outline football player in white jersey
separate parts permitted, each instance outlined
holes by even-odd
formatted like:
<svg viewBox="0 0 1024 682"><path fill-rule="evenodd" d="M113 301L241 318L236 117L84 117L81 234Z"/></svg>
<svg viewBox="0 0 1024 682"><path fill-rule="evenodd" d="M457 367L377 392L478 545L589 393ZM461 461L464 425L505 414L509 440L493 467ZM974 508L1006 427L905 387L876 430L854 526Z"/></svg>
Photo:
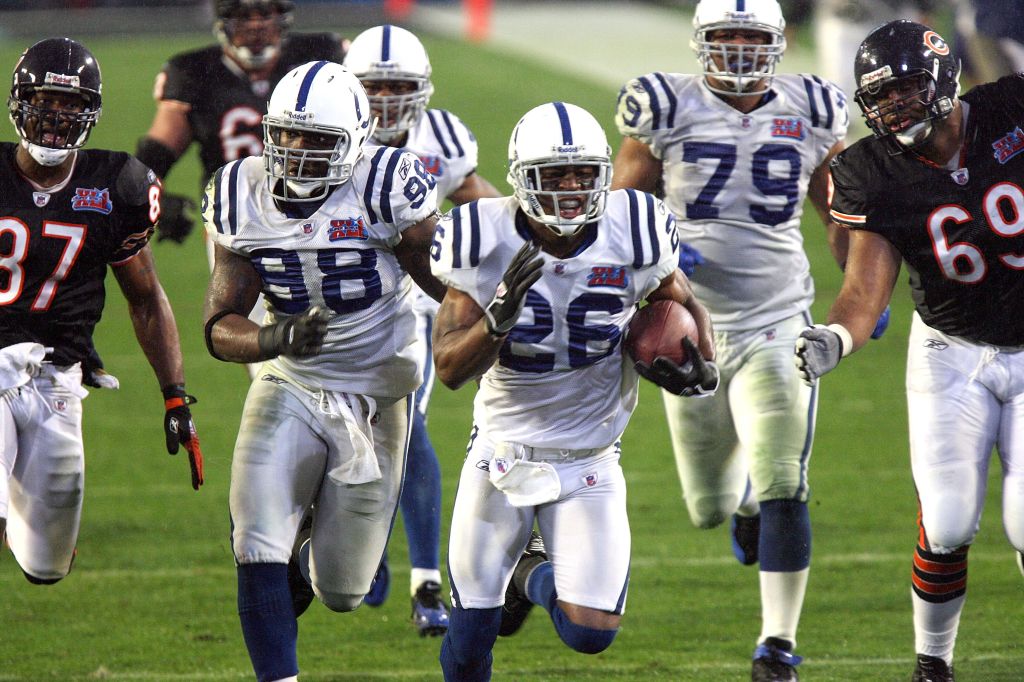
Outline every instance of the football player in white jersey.
<svg viewBox="0 0 1024 682"><path fill-rule="evenodd" d="M344 64L361 80L377 122L372 141L386 146L400 147L416 155L437 181L438 203L447 198L456 206L480 198L501 196L497 189L476 173L478 158L477 141L471 132L452 112L426 108L433 91L429 58L417 36L397 26L385 25L367 29L353 40ZM424 382L417 391L401 506L411 562L410 583L413 623L421 635L442 635L448 626L448 610L441 596L440 558L441 476L438 458L427 433L426 414L433 383L430 335L438 304L434 299L417 289L414 306L418 316L418 335L424 343ZM386 552L364 603L371 606L381 606L388 594L390 575Z"/></svg>
<svg viewBox="0 0 1024 682"><path fill-rule="evenodd" d="M691 275L694 292L707 307L714 323L723 386L711 400L687 401L666 393L664 398L677 465L690 518L698 528L712 528L731 520L734 553L744 565L760 564L762 630L754 650L753 680L795 680L799 657L792 654L808 575L811 542L807 473L818 396L792 372L792 343L808 322L814 291L799 225L805 198L809 198L829 229L837 261L845 257L845 234L830 222L827 211L828 161L841 150L848 121L847 99L837 87L813 75L774 75L785 48L784 20L777 0L702 0L696 8L692 43L703 73L651 73L628 82L620 93L616 122L624 137L614 164L616 186L652 191L662 186L666 203L677 219L680 241L699 250L704 260Z"/></svg>
<svg viewBox="0 0 1024 682"><path fill-rule="evenodd" d="M445 288L429 273L429 249L437 219L435 181L415 156L394 148L365 145L373 130L369 104L359 80L340 64L309 62L289 72L274 89L264 121L265 154L231 162L213 175L204 198L203 213L207 232L216 244L216 261L205 304L206 338L211 355L230 362L264 362L247 396L233 458L230 491L233 549L238 571L238 597L242 631L259 680L294 680L297 674L297 614L307 607L290 587L288 566L301 522L312 508L307 574L317 597L335 612L358 608L379 564L398 505L414 395L423 374L416 335L410 274L424 291L439 299ZM267 324L261 328L246 317L261 289L270 304Z"/></svg>
<svg viewBox="0 0 1024 682"><path fill-rule="evenodd" d="M438 224L432 270L449 288L438 313L434 333L434 358L439 378L451 389L478 378L472 433L455 501L448 557L452 595L451 623L439 655L445 679L472 682L490 679L493 645L498 635L510 635L520 627L533 603L545 607L561 640L578 652L598 653L613 643L625 605L630 549L624 480L619 461L619 440L637 402L637 374L622 352L622 334L639 301L669 299L685 305L699 322L699 350L686 339L692 361L681 367L668 362L658 380L675 392L689 395L714 392L718 379L713 347L709 318L678 268L678 240L673 217L655 196L632 190L610 192L610 151L603 129L589 113L573 105L554 101L531 110L516 124L509 146L509 181L515 190L513 197L480 200L451 210ZM536 521L546 542L531 534Z"/></svg>

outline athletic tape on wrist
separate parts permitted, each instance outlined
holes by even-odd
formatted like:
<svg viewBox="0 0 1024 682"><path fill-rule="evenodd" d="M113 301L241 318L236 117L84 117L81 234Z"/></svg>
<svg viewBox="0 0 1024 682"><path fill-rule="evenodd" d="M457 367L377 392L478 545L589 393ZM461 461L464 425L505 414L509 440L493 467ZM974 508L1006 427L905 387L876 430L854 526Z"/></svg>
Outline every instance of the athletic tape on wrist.
<svg viewBox="0 0 1024 682"><path fill-rule="evenodd" d="M842 352L842 357L845 357L851 353L853 349L853 341L851 333L842 325L833 323L835 324L830 324L825 327L839 336L841 342Z"/></svg>

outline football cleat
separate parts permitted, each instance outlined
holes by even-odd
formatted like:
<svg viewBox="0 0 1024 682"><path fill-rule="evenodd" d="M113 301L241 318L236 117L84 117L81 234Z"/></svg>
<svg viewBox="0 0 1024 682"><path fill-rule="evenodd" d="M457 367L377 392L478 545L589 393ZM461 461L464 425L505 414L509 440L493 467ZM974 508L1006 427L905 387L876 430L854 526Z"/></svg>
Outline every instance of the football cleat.
<svg viewBox="0 0 1024 682"><path fill-rule="evenodd" d="M309 577L309 546L312 522L312 514L307 514L303 519L296 537L291 556L288 563L288 583L291 594L295 616L299 617L308 609L315 596Z"/></svg>
<svg viewBox="0 0 1024 682"><path fill-rule="evenodd" d="M501 613L501 622L499 630L499 636L510 636L520 629L534 604L530 601L526 593L526 581L533 570L539 565L547 561L547 556L542 537L534 530L527 545L514 570L513 575L506 590L505 599Z"/></svg>
<svg viewBox="0 0 1024 682"><path fill-rule="evenodd" d="M757 563L759 558L758 552L760 528L760 514L749 517L733 514L730 525L732 541L732 551L739 562L744 565L752 565Z"/></svg>
<svg viewBox="0 0 1024 682"><path fill-rule="evenodd" d="M953 670L952 666L947 665L943 659L936 657L918 654L917 656L915 669L912 678L912 682L955 682Z"/></svg>
<svg viewBox="0 0 1024 682"><path fill-rule="evenodd" d="M447 606L441 598L441 585L434 581L426 581L419 586L411 600L412 606L411 618L421 637L434 636L442 636L447 632L449 625L449 614Z"/></svg>
<svg viewBox="0 0 1024 682"><path fill-rule="evenodd" d="M390 582L390 573L386 552L381 560L368 592L365 596L363 602L367 605L373 607L379 607L385 602L389 594Z"/></svg>
<svg viewBox="0 0 1024 682"><path fill-rule="evenodd" d="M789 651L789 643L784 640L770 637L763 643L758 645L754 652L751 675L752 682L797 682L799 678L795 667L802 661L802 657L796 655Z"/></svg>
<svg viewBox="0 0 1024 682"><path fill-rule="evenodd" d="M1024 552L1017 551L1015 559L1018 567L1022 575L1024 575Z"/></svg>

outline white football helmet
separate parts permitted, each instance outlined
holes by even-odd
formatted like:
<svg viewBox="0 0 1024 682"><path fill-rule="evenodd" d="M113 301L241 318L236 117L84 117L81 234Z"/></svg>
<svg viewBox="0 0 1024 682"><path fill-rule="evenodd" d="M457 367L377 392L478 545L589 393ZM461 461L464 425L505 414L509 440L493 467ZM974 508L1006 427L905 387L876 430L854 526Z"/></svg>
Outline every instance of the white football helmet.
<svg viewBox="0 0 1024 682"><path fill-rule="evenodd" d="M430 79L431 67L425 48L414 34L398 26L382 25L365 30L353 40L345 57L345 64L365 86L373 112L378 118L375 136L378 141L388 143L398 138L413 127L425 110L434 89ZM387 81L389 94L375 94L384 81ZM399 87L402 92L392 92Z"/></svg>
<svg viewBox="0 0 1024 682"><path fill-rule="evenodd" d="M536 107L525 114L513 129L509 145L509 170L507 178L523 211L531 218L545 225L559 236L572 236L586 224L595 221L603 215L611 182L611 151L603 128L589 112L573 104L553 102ZM565 166L590 168L594 178L588 188L564 190L546 187L542 180L543 170ZM562 217L563 212L577 214L572 217Z"/></svg>
<svg viewBox="0 0 1024 682"><path fill-rule="evenodd" d="M354 165L361 156L364 144L373 133L369 104L359 80L342 65L326 61L317 61L297 67L284 76L272 92L264 120L264 162L271 194L276 198L289 201L312 201L324 198L332 186L346 182L351 176ZM282 134L307 136L304 144L296 146L282 142ZM319 137L320 144L312 143Z"/></svg>
<svg viewBox="0 0 1024 682"><path fill-rule="evenodd" d="M690 44L702 66L705 82L713 92L728 95L763 94L769 90L776 66L781 61L786 45L784 34L785 22L779 3L775 0L699 0L693 19L694 34ZM769 35L769 43L762 45L721 43L710 39L714 31L736 29L761 31ZM722 65L716 64L716 56Z"/></svg>

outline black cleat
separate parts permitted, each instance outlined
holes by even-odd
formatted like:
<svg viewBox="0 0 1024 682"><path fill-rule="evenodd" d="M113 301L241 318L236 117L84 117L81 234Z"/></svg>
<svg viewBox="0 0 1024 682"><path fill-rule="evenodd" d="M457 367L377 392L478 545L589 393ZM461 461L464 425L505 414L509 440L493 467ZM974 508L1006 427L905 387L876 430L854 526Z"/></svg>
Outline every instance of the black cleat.
<svg viewBox="0 0 1024 682"><path fill-rule="evenodd" d="M385 553L382 558L375 575L371 583L368 593L364 596L363 603L371 607L380 607L386 600L389 594L390 584L390 572L388 562L387 554Z"/></svg>
<svg viewBox="0 0 1024 682"><path fill-rule="evenodd" d="M799 678L795 667L802 661L802 657L791 653L789 642L779 639L770 637L757 647L754 653L751 674L751 682L797 682Z"/></svg>
<svg viewBox="0 0 1024 682"><path fill-rule="evenodd" d="M755 565L759 559L760 514L749 517L733 514L730 526L733 552L739 562L744 565Z"/></svg>
<svg viewBox="0 0 1024 682"><path fill-rule="evenodd" d="M315 594L308 578L308 544L311 533L312 519L312 514L308 513L303 519L296 537L291 556L288 563L288 582L291 594L295 616L299 617L307 610L315 597ZM301 564L306 561L306 571L303 572Z"/></svg>
<svg viewBox="0 0 1024 682"><path fill-rule="evenodd" d="M502 606L499 636L510 636L520 629L534 604L529 600L526 594L526 581L533 569L548 560L542 537L534 531L525 549L516 566L506 591L504 605Z"/></svg>
<svg viewBox="0 0 1024 682"><path fill-rule="evenodd" d="M955 682L953 670L952 666L947 665L943 659L936 657L918 654L916 660L916 664L912 678L912 682Z"/></svg>
<svg viewBox="0 0 1024 682"><path fill-rule="evenodd" d="M412 611L411 618L421 637L446 635L449 625L449 614L448 609L441 597L441 585L433 581L426 581L418 587L415 594L412 598Z"/></svg>
<svg viewBox="0 0 1024 682"><path fill-rule="evenodd" d="M1017 552L1015 557L1017 565L1023 576L1024 574L1024 552Z"/></svg>

